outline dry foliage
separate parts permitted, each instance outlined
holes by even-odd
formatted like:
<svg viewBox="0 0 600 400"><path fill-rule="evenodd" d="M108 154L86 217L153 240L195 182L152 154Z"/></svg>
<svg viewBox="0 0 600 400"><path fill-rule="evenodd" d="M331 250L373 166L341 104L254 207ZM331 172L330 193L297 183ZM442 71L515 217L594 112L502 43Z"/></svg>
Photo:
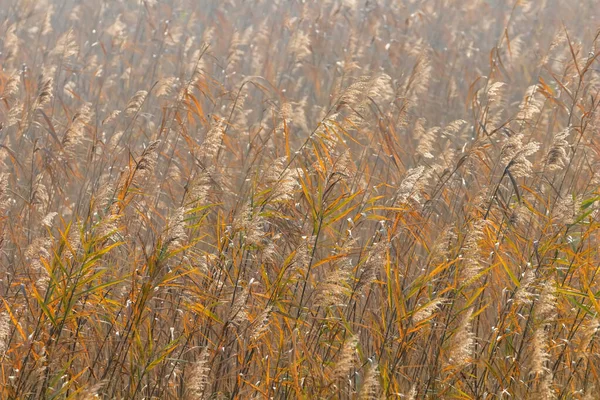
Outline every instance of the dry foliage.
<svg viewBox="0 0 600 400"><path fill-rule="evenodd" d="M314 399L528 399L593 399L600 389L598 338L600 303L600 39L600 8L595 0L401 0L304 0L140 0L90 1L0 0L0 397L7 399Z"/></svg>

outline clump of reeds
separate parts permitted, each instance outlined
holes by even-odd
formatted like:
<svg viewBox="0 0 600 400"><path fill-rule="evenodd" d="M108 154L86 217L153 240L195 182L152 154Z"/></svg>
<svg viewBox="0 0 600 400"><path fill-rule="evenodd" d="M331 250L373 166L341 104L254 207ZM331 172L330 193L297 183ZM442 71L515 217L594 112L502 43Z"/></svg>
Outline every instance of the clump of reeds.
<svg viewBox="0 0 600 400"><path fill-rule="evenodd" d="M99 2L0 0L0 395L2 399L319 399L530 399L593 399L599 386L600 200L600 34L593 22L600 20L600 9L588 1L379 1L333 0L315 1L165 0Z"/></svg>

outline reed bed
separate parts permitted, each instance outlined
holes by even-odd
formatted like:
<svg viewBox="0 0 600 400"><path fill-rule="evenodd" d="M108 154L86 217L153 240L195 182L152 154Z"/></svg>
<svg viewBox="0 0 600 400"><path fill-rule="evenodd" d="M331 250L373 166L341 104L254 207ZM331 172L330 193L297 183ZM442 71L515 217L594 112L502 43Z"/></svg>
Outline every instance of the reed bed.
<svg viewBox="0 0 600 400"><path fill-rule="evenodd" d="M0 0L0 398L14 399L597 399L600 391L599 321L600 303L600 8L595 0L401 0L253 0L144 0L140 1Z"/></svg>

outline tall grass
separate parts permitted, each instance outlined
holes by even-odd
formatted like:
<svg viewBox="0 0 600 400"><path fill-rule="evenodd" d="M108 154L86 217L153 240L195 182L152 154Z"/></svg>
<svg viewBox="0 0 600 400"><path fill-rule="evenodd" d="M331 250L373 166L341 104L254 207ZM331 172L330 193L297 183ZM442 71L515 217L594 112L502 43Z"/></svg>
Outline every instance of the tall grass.
<svg viewBox="0 0 600 400"><path fill-rule="evenodd" d="M600 112L600 9L594 0L484 1L416 0L231 1L56 1L0 0L0 269L0 393L5 399L260 399L381 399L595 399L600 389L598 339L600 303Z"/></svg>

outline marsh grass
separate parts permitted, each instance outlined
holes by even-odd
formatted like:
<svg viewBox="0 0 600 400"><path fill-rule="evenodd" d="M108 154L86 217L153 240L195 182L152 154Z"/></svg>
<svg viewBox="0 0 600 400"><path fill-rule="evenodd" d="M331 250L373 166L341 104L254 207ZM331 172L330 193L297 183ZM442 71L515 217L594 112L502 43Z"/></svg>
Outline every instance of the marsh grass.
<svg viewBox="0 0 600 400"><path fill-rule="evenodd" d="M224 398L593 399L600 388L598 341L600 302L600 218L599 9L594 1L251 1L118 1L104 2L0 0L0 269L0 391L5 399L219 399Z"/></svg>

